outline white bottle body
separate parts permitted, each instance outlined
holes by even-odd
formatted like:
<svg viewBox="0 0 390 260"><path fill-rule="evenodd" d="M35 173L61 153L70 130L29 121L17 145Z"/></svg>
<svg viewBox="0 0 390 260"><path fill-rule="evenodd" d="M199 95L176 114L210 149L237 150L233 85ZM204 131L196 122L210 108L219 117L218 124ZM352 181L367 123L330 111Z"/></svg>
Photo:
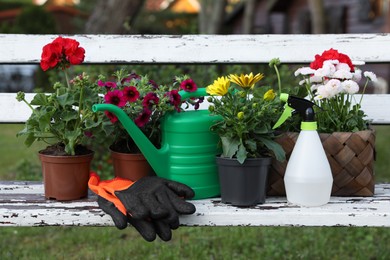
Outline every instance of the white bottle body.
<svg viewBox="0 0 390 260"><path fill-rule="evenodd" d="M333 179L330 166L317 131L313 130L302 130L299 135L288 163L284 179L285 186L286 190L287 200L291 203L302 206L306 206L308 207L325 205L329 202L333 183Z"/></svg>

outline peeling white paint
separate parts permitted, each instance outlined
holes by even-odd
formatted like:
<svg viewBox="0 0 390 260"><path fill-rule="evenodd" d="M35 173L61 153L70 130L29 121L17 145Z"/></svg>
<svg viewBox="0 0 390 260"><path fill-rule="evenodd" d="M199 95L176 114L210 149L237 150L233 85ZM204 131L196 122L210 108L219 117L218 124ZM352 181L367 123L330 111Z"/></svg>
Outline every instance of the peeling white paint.
<svg viewBox="0 0 390 260"><path fill-rule="evenodd" d="M181 216L181 225L190 226L367 226L390 227L390 184L377 184L375 190L375 197L332 197L330 203L324 206L307 208L289 204L284 197L271 197L266 199L266 203L248 208L239 208L221 203L219 198L190 201L196 206L196 213L188 216ZM52 200L46 200L43 195L43 184L30 185L26 184L16 184L12 182L0 182L0 226L53 226L57 225L74 226L114 226L111 218L102 211L98 206L94 195L82 200L67 202L60 202Z"/></svg>

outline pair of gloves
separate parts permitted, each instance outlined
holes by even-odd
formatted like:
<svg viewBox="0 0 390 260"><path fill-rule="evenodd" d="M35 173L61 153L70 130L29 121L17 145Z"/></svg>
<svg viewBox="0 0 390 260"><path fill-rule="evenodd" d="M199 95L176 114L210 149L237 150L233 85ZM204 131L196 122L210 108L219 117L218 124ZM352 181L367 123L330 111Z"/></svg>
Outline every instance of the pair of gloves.
<svg viewBox="0 0 390 260"><path fill-rule="evenodd" d="M127 227L129 223L140 233L145 240L150 241L154 241L157 235L164 241L169 241L172 236L172 230L179 228L179 215L184 214L193 214L196 210L195 205L184 200L194 197L194 191L190 188L182 183L171 181L155 176L150 176L144 177L134 182L130 180L118 177L111 180L101 180L97 174L92 172L88 184L90 189L98 195L98 206L105 212L111 216L115 225L119 229L123 229Z"/></svg>

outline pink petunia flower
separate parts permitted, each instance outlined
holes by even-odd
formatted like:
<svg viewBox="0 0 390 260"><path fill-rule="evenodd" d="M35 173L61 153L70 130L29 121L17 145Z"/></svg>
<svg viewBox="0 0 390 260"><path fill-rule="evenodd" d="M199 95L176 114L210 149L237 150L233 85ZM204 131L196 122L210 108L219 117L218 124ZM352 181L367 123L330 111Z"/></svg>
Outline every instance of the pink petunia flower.
<svg viewBox="0 0 390 260"><path fill-rule="evenodd" d="M150 110L147 108L145 108L141 114L134 120L135 123L138 127L142 127L149 122L151 114L152 114L151 110Z"/></svg>
<svg viewBox="0 0 390 260"><path fill-rule="evenodd" d="M158 104L159 100L158 95L157 97L156 93L150 92L148 93L147 93L142 102L142 105L147 108Z"/></svg>
<svg viewBox="0 0 390 260"><path fill-rule="evenodd" d="M137 90L135 86L128 86L130 87L125 87L123 90L124 95L127 101L132 102L133 102L137 101L140 95L139 91Z"/></svg>
<svg viewBox="0 0 390 260"><path fill-rule="evenodd" d="M170 104L174 106L177 111L180 111L180 109L179 107L181 103L181 97L178 93L178 90L171 90L170 92L166 93L166 96L168 96Z"/></svg>
<svg viewBox="0 0 390 260"><path fill-rule="evenodd" d="M123 78L121 82L122 84L126 82L129 82L133 79L141 79L141 77L135 73L131 73L128 77Z"/></svg>
<svg viewBox="0 0 390 260"><path fill-rule="evenodd" d="M127 101L122 91L118 90L114 90L109 92L104 96L105 102L109 104L113 104L119 107L123 107L126 105Z"/></svg>
<svg viewBox="0 0 390 260"><path fill-rule="evenodd" d="M180 85L180 88L188 92L192 92L196 91L198 87L197 86L193 80L191 79L187 79L183 81L182 81Z"/></svg>

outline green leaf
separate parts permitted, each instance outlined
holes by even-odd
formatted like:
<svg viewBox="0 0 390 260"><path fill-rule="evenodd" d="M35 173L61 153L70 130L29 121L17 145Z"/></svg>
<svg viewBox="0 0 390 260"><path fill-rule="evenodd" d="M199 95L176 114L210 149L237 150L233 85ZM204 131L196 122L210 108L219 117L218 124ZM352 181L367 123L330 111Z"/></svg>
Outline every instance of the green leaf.
<svg viewBox="0 0 390 260"><path fill-rule="evenodd" d="M257 145L256 141L249 139L250 140L246 140L245 143L246 147L250 150L248 151L256 151L257 149Z"/></svg>
<svg viewBox="0 0 390 260"><path fill-rule="evenodd" d="M34 97L31 102L31 105L35 105L40 106L46 105L48 104L47 97L44 93L37 93Z"/></svg>
<svg viewBox="0 0 390 260"><path fill-rule="evenodd" d="M24 142L24 144L28 147L29 147L34 143L36 139L33 133L29 133L26 138Z"/></svg>
<svg viewBox="0 0 390 260"><path fill-rule="evenodd" d="M240 144L239 147L237 154L237 160L242 164L243 164L247 157L247 152L245 146L242 144Z"/></svg>
<svg viewBox="0 0 390 260"><path fill-rule="evenodd" d="M233 156L237 153L240 142L238 139L234 139L226 137L221 137L222 144L223 154L224 157L233 158Z"/></svg>
<svg viewBox="0 0 390 260"><path fill-rule="evenodd" d="M70 120L75 120L79 118L78 112L76 111L70 110L72 111L69 111L63 112L61 116L62 120L66 121L67 122L72 121Z"/></svg>
<svg viewBox="0 0 390 260"><path fill-rule="evenodd" d="M257 127L254 131L254 133L259 134L265 134L269 132L269 131L266 125L262 125L261 127Z"/></svg>
<svg viewBox="0 0 390 260"><path fill-rule="evenodd" d="M46 132L44 131L49 131L51 123L51 114L47 113L41 115L38 120L39 128L41 131Z"/></svg>
<svg viewBox="0 0 390 260"><path fill-rule="evenodd" d="M75 153L75 147L77 143L78 138L82 135L82 133L80 129L76 129L73 131L66 131L65 136L65 140L66 138L67 142L65 145L65 152L71 155L74 155Z"/></svg>
<svg viewBox="0 0 390 260"><path fill-rule="evenodd" d="M285 153L281 145L274 141L270 139L262 137L259 137L259 140L270 150L274 153L275 157L278 161L284 161L285 159Z"/></svg>
<svg viewBox="0 0 390 260"><path fill-rule="evenodd" d="M73 105L75 103L74 100L73 96L68 93L65 93L65 94L58 96L57 95L57 99L60 105L64 107L68 105L69 106Z"/></svg>

